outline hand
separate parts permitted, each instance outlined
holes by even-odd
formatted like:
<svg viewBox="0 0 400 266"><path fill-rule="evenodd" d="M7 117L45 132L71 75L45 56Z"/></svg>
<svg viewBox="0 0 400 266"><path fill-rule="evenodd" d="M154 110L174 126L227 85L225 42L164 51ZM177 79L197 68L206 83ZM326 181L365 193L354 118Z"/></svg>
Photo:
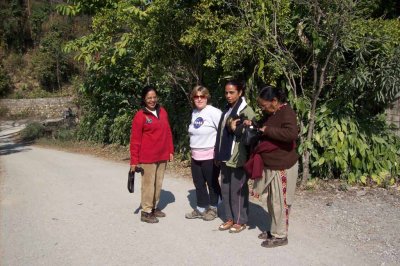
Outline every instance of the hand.
<svg viewBox="0 0 400 266"><path fill-rule="evenodd" d="M131 165L130 167L130 171L133 172L135 172L135 169L137 165Z"/></svg>
<svg viewBox="0 0 400 266"><path fill-rule="evenodd" d="M233 121L233 118L230 122L230 125L229 125L232 131L235 131L236 129L237 122L240 121L240 117L239 119L234 119Z"/></svg>
<svg viewBox="0 0 400 266"><path fill-rule="evenodd" d="M169 161L173 161L174 155L172 154L170 154L170 158Z"/></svg>
<svg viewBox="0 0 400 266"><path fill-rule="evenodd" d="M252 125L252 121L251 120L247 120L247 119L243 121L243 124L246 126L251 126Z"/></svg>
<svg viewBox="0 0 400 266"><path fill-rule="evenodd" d="M257 130L261 132L264 134L267 127L268 126L264 126L260 128Z"/></svg>

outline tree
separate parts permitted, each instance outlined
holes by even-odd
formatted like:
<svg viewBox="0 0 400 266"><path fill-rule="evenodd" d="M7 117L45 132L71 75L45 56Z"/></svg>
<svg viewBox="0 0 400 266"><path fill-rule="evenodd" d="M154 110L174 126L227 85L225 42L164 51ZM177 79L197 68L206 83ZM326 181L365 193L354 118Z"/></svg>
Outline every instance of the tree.
<svg viewBox="0 0 400 266"><path fill-rule="evenodd" d="M375 119L399 91L397 44L400 36L397 31L399 22L395 20L388 21L380 19L375 22L369 18L374 7L364 2L362 6L359 1L261 1L222 1L204 0L199 5L196 25L188 30L189 36L185 38L193 43L200 41L209 42L214 49L210 54L207 62L213 62L215 66L220 58L222 67L228 71L240 70L254 85L258 78L267 83L278 84L287 88L300 119L302 131L299 151L302 155L303 185L310 177L310 167L314 174L324 174L347 179L351 182L358 181L366 182L365 175L372 176L389 171L393 177L399 174L399 165L391 162L394 158L399 158L398 142L381 119ZM367 129L368 122L380 129L384 139L378 138L377 133ZM321 135L326 139L332 139L334 146L321 142ZM365 143L369 143L373 152L365 152ZM390 150L390 156L377 152L382 149ZM350 145L353 150L351 155L346 147ZM381 182L383 178L373 178L375 182ZM348 129L353 135L345 136ZM333 137L323 135L329 133L333 133ZM389 27L393 30L388 34Z"/></svg>

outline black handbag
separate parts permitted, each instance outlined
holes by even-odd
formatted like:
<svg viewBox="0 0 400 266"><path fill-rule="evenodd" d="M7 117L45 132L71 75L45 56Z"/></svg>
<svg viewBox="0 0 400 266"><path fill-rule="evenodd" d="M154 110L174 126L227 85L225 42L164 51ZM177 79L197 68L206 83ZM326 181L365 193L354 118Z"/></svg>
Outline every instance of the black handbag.
<svg viewBox="0 0 400 266"><path fill-rule="evenodd" d="M257 143L261 134L261 133L256 127L250 126L246 126L245 125L244 130L242 137L242 140L243 144L247 146L251 146Z"/></svg>
<svg viewBox="0 0 400 266"><path fill-rule="evenodd" d="M134 192L134 186L135 176L135 172L134 172L130 170L129 169L128 178L127 187L129 192L132 193Z"/></svg>
<svg viewBox="0 0 400 266"><path fill-rule="evenodd" d="M129 192L132 193L134 192L134 185L135 177L135 173L141 173L143 176L144 172L144 169L142 167L138 166L136 166L135 169L135 171L131 171L131 168L128 173L128 178L127 187Z"/></svg>

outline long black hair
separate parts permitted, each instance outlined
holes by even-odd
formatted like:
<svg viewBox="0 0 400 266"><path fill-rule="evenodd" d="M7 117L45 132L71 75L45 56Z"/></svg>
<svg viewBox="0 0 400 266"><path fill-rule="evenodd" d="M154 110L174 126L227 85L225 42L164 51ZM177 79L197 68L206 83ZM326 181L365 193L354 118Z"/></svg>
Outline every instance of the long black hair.
<svg viewBox="0 0 400 266"><path fill-rule="evenodd" d="M236 87L238 91L238 92L242 92L242 94L240 95L244 96L245 92L245 83L235 79L231 80L230 80L225 84L225 88L227 85L231 85Z"/></svg>

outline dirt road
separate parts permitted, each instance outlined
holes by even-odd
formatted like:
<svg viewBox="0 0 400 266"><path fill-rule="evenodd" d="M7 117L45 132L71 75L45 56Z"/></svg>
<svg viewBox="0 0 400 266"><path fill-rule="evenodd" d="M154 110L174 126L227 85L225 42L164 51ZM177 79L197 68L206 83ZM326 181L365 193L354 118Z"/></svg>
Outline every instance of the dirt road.
<svg viewBox="0 0 400 266"><path fill-rule="evenodd" d="M1 178L0 183L0 265L198 265L399 265L400 222L399 206L396 200L377 199L367 193L351 198L334 195L318 195L298 194L291 215L289 230L289 245L273 249L262 248L257 236L264 227L263 222L267 214L257 205L251 204L249 229L237 234L217 231L220 219L209 222L185 219L184 214L194 205L195 197L192 181L171 173L165 177L160 206L168 215L157 224L140 223L140 178L136 183L136 192L130 195L126 188L128 164L115 163L88 156L29 146L14 145L3 135L0 151Z"/></svg>

